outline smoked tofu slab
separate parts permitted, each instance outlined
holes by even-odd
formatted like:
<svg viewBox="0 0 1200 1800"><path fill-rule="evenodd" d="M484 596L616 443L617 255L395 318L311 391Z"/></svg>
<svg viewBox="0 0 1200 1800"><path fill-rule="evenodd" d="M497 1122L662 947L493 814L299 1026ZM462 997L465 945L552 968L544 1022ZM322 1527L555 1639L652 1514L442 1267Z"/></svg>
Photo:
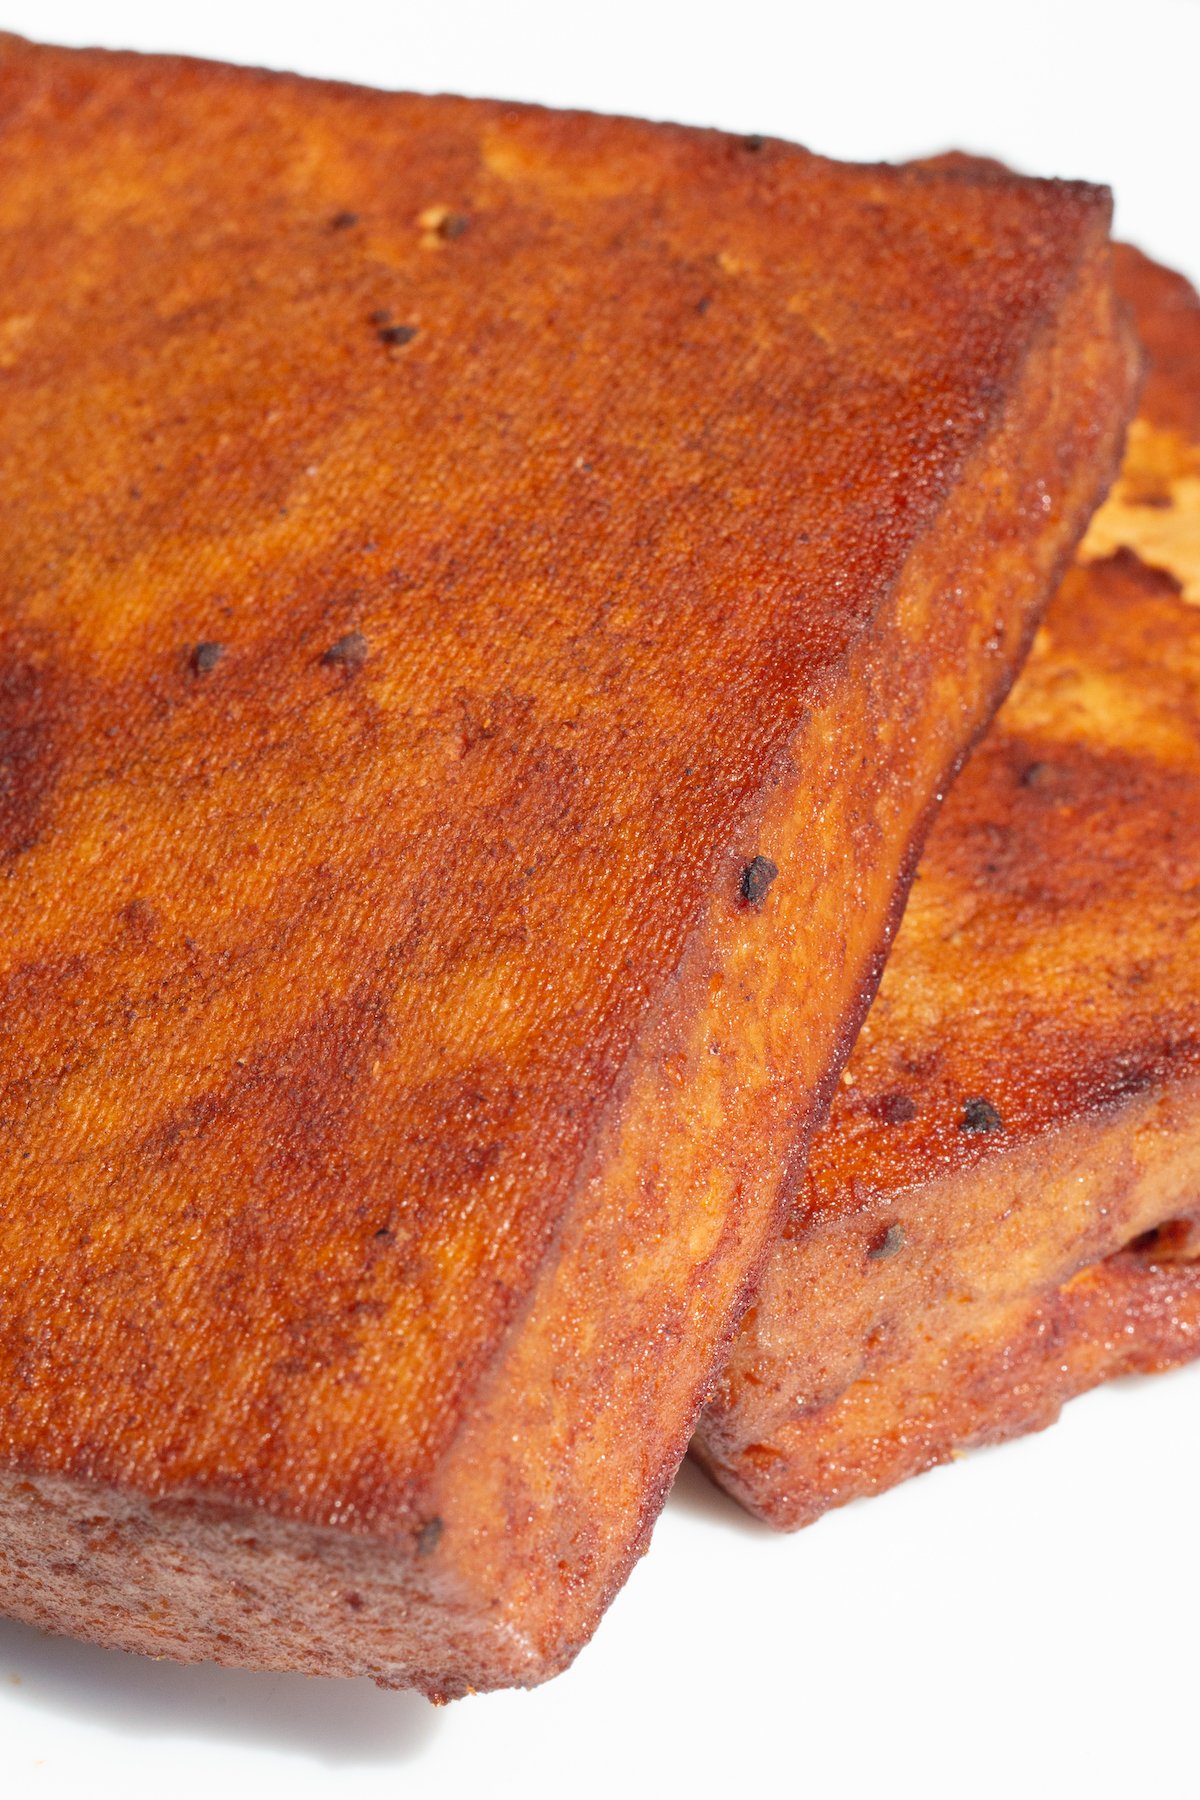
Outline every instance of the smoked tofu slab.
<svg viewBox="0 0 1200 1800"><path fill-rule="evenodd" d="M1200 1354L1200 300L1184 280L1122 245L1117 252L1118 289L1132 307L1150 360L1121 475L1053 604L1016 688L934 826L886 972L757 1299L696 1439L699 1458L750 1509L785 1528L979 1445L1051 1424L1065 1399L1115 1375L1164 1369Z"/></svg>
<svg viewBox="0 0 1200 1800"><path fill-rule="evenodd" d="M571 1660L643 1549L870 996L927 813L1008 685L1038 614L1116 467L1136 360L1111 291L1108 195L1093 188L925 169L839 166L780 142L484 102L386 94L192 62L44 49L0 39L0 731L0 1071L0 1605L42 1626L156 1654L414 1684L435 1697L546 1678Z"/></svg>

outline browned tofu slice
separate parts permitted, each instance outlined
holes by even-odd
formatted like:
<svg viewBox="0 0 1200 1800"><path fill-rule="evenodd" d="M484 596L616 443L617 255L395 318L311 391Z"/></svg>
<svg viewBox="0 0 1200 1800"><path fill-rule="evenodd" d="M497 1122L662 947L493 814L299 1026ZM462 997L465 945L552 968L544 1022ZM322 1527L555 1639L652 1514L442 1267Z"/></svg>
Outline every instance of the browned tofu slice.
<svg viewBox="0 0 1200 1800"><path fill-rule="evenodd" d="M1015 690L954 790L930 838L888 967L764 1281L696 1440L699 1458L742 1502L774 1524L791 1528L977 1445L1050 1424L1067 1398L1122 1372L1162 1370L1200 1353L1200 300L1182 279L1120 246L1116 270L1149 352L1148 376L1120 478L1055 601Z"/></svg>
<svg viewBox="0 0 1200 1800"><path fill-rule="evenodd" d="M0 1604L41 1625L159 1654L413 1683L435 1695L543 1679L571 1659L641 1551L780 1215L781 1187L858 1026L927 810L1005 689L1046 596L1115 468L1134 360L1111 293L1107 195L1079 185L830 163L783 143L473 101L390 95L181 61L38 49L9 38L0 46L0 566L2 1174L0 1193Z"/></svg>

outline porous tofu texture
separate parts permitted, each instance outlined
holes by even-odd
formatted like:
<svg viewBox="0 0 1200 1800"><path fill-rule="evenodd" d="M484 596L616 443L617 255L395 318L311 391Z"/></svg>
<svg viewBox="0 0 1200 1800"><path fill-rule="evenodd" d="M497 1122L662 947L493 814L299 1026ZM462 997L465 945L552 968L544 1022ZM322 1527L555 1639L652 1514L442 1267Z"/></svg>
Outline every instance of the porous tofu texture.
<svg viewBox="0 0 1200 1800"><path fill-rule="evenodd" d="M40 1625L160 1654L414 1683L435 1696L542 1679L568 1662L641 1552L869 995L928 809L1006 688L1042 604L1115 468L1134 360L1110 290L1107 194L1082 185L829 163L783 143L477 101L385 94L191 62L42 49L0 40L0 291L4 292L0 692L10 771L0 799L4 1142L0 1217L0 1601Z"/></svg>

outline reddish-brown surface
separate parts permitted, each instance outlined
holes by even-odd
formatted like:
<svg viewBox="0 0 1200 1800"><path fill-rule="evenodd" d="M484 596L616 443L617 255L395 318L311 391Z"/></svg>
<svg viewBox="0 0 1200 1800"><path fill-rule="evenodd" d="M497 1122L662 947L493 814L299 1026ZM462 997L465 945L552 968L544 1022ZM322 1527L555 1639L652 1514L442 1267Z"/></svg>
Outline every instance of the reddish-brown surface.
<svg viewBox="0 0 1200 1800"><path fill-rule="evenodd" d="M0 571L3 709L0 1312L0 1599L27 1619L159 1653L413 1681L434 1693L543 1678L571 1657L642 1547L777 1216L782 1178L857 1024L923 814L1009 680L1037 607L1114 467L1131 361L1109 289L1106 196L1086 187L829 164L783 144L477 102L390 96L199 64L39 50L5 38L0 49Z"/></svg>
<svg viewBox="0 0 1200 1800"><path fill-rule="evenodd" d="M1117 285L1133 307L1152 361L1120 480L1049 612L1019 683L956 787L930 838L888 967L758 1298L698 1435L697 1454L740 1499L774 1523L790 1527L945 1459L958 1448L1049 1424L1065 1399L1114 1374L1166 1367L1200 1353L1200 1266L1192 1215L1200 1201L1200 611L1186 600L1200 499L1200 302L1182 278L1121 247Z"/></svg>

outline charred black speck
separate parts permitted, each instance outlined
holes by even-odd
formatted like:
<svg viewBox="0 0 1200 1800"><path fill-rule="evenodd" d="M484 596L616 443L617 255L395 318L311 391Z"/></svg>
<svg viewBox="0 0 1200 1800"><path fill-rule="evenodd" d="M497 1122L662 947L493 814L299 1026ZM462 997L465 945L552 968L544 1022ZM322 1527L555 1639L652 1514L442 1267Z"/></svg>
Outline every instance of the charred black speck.
<svg viewBox="0 0 1200 1800"><path fill-rule="evenodd" d="M959 1125L959 1130L975 1133L993 1133L1004 1129L1002 1118L995 1106L984 1098L972 1097L965 1102L962 1118Z"/></svg>
<svg viewBox="0 0 1200 1800"><path fill-rule="evenodd" d="M448 213L441 220L436 229L440 237L446 240L453 240L459 238L468 230L470 222L466 215L459 213Z"/></svg>
<svg viewBox="0 0 1200 1800"><path fill-rule="evenodd" d="M776 864L766 856L756 855L743 871L740 886L740 897L744 904L757 908L762 905L769 890L779 872Z"/></svg>
<svg viewBox="0 0 1200 1800"><path fill-rule="evenodd" d="M366 658L368 648L366 638L359 631L353 631L338 639L325 650L321 658L322 665L353 669L362 665Z"/></svg>
<svg viewBox="0 0 1200 1800"><path fill-rule="evenodd" d="M382 343L390 347L399 347L407 344L415 338L417 331L415 327L403 324L385 324L378 327L378 335Z"/></svg>
<svg viewBox="0 0 1200 1800"><path fill-rule="evenodd" d="M343 210L336 213L330 220L330 229L336 231L346 230L359 223L359 214L349 210Z"/></svg>
<svg viewBox="0 0 1200 1800"><path fill-rule="evenodd" d="M894 1091L882 1096L874 1110L881 1123L889 1125L898 1125L908 1123L916 1117L918 1108L912 1098L904 1092Z"/></svg>
<svg viewBox="0 0 1200 1800"><path fill-rule="evenodd" d="M705 295L696 302L695 311L702 316L706 314L711 306L712 302L712 295Z"/></svg>
<svg viewBox="0 0 1200 1800"><path fill-rule="evenodd" d="M213 641L203 641L196 644L192 651L190 660L193 671L198 675L206 675L214 669L224 654L224 647L221 643Z"/></svg>
<svg viewBox="0 0 1200 1800"><path fill-rule="evenodd" d="M886 1260L898 1253L905 1245L906 1235L901 1225L893 1223L873 1239L867 1250L867 1255L870 1260Z"/></svg>
<svg viewBox="0 0 1200 1800"><path fill-rule="evenodd" d="M391 1226L382 1226L375 1231L374 1235L376 1239L390 1239L393 1235Z"/></svg>
<svg viewBox="0 0 1200 1800"><path fill-rule="evenodd" d="M1043 785L1052 777L1054 771L1051 764L1041 761L1035 761L1028 764L1023 770L1020 777L1021 785L1028 787L1035 787Z"/></svg>
<svg viewBox="0 0 1200 1800"><path fill-rule="evenodd" d="M443 1532L443 1523L440 1518L435 1516L424 1522L415 1533L417 1555L424 1557L432 1554L438 1545Z"/></svg>
<svg viewBox="0 0 1200 1800"><path fill-rule="evenodd" d="M764 136L757 134L751 134L743 139L743 148L752 153L759 153L764 147L766 141Z"/></svg>

